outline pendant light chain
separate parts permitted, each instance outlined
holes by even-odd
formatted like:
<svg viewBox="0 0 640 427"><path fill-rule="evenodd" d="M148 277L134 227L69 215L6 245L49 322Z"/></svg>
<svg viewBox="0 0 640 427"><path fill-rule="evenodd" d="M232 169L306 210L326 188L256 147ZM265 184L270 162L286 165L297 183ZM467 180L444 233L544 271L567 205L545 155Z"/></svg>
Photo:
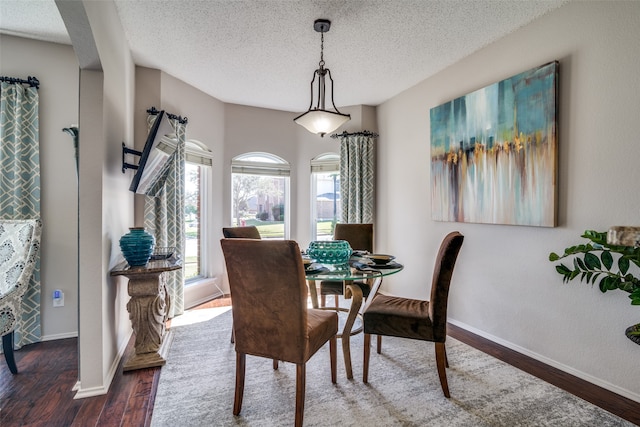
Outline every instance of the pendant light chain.
<svg viewBox="0 0 640 427"><path fill-rule="evenodd" d="M321 32L321 58L319 64L320 68L322 68L323 67L325 63L323 57L324 38L324 32Z"/></svg>

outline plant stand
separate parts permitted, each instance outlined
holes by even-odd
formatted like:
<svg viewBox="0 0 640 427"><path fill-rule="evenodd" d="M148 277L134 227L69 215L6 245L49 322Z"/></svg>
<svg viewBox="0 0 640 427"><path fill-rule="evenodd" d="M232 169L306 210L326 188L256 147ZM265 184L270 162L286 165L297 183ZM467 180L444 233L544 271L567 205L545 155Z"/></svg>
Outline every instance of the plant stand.
<svg viewBox="0 0 640 427"><path fill-rule="evenodd" d="M630 340L639 345L640 345L640 322L639 324L633 325L629 327L625 330L625 334Z"/></svg>

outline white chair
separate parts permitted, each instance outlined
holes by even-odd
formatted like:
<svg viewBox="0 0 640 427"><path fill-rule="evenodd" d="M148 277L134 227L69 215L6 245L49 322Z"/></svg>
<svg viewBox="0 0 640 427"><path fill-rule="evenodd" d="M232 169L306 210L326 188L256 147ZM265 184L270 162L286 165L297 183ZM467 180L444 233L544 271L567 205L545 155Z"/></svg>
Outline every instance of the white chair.
<svg viewBox="0 0 640 427"><path fill-rule="evenodd" d="M41 226L40 220L34 219L26 220L0 220L0 332L5 358L10 370L14 374L18 373L13 353L14 330L21 320L22 310L22 300L34 271L40 246Z"/></svg>

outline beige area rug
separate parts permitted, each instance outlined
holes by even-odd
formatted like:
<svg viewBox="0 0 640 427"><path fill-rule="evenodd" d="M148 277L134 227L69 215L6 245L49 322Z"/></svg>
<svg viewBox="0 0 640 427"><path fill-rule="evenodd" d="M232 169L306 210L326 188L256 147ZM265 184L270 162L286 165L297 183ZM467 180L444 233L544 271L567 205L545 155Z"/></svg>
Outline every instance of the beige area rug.
<svg viewBox="0 0 640 427"><path fill-rule="evenodd" d="M340 343L338 350L338 380L336 385L331 383L328 345L319 350L307 364L306 394L304 424L308 426L547 426L577 427L632 426L628 422L566 392L453 339L448 339L447 346L450 367L447 371L452 399L443 397L435 367L433 343L385 337L381 356L372 349L368 384L362 383L362 334L352 337L352 360L355 379L346 380ZM174 320L172 328L174 336L167 363L162 369L152 416L151 426L293 426L295 407L295 365L281 362L279 370L273 371L271 360L248 356L242 413L237 417L232 415L235 375L235 350L230 342L231 312L227 307L192 311Z"/></svg>

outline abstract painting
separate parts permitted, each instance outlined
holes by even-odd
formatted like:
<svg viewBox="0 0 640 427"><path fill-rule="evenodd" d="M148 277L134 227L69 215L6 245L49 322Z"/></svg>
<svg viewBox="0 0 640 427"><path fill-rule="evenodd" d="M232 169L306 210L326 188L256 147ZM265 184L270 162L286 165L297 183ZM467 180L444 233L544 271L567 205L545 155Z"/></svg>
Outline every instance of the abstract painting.
<svg viewBox="0 0 640 427"><path fill-rule="evenodd" d="M556 226L557 172L557 110L558 62L552 62L524 72L430 109L431 147L431 177L432 219L438 221L521 225L551 227Z"/></svg>

